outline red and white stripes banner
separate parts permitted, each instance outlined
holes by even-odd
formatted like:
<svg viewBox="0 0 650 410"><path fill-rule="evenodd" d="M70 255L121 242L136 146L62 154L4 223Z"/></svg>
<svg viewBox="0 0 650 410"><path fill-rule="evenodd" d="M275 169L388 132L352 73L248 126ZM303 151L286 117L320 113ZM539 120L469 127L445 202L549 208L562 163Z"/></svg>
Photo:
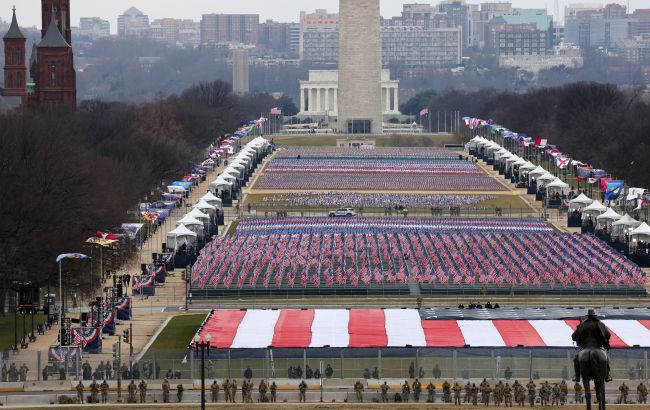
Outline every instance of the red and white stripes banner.
<svg viewBox="0 0 650 410"><path fill-rule="evenodd" d="M216 310L212 312L200 330L201 339L210 332L212 347L221 349L234 348L311 348L330 347L334 348L395 347L564 347L574 346L570 336L579 324L579 320L422 320L417 309L370 309L366 310L324 309L308 309L304 310ZM650 347L650 320L602 320L612 333L611 344L612 348Z"/></svg>

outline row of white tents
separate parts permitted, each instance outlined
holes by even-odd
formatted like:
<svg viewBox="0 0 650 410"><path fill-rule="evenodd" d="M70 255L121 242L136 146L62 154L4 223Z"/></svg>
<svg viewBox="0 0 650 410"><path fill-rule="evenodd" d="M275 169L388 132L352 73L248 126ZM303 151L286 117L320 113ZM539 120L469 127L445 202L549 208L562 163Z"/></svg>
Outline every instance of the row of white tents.
<svg viewBox="0 0 650 410"><path fill-rule="evenodd" d="M570 191L570 185L566 183L543 168L512 153L495 142L479 136L477 136L468 142L468 149L479 150L483 148L485 155L490 158L494 158L495 163L503 163L507 173L511 173L517 166L520 172L528 172L529 184L536 179L538 187L542 185L546 186L548 196L558 193L561 195L567 195Z"/></svg>
<svg viewBox="0 0 650 410"><path fill-rule="evenodd" d="M644 222L637 221L628 214L620 215L614 209L607 207L598 201L588 198L585 194L581 194L569 202L569 211L578 211L582 213L583 220L591 219L594 223L595 228L601 230L605 228L612 237L621 239L628 237L632 244L639 242L650 243L650 226ZM548 194L551 195L557 192L561 194L569 194L570 186L541 167L523 159L512 153L495 142L482 137L477 136L468 143L467 148L478 151L482 148L485 154L496 162L505 162L506 172L511 172L517 165L520 171L528 171L529 184L535 178L539 187L542 183L546 186Z"/></svg>
<svg viewBox="0 0 650 410"><path fill-rule="evenodd" d="M218 178L210 183L210 191L215 195L225 192L231 193L236 182L241 181L248 172L253 168L255 159L269 146L269 142L265 139L261 137L257 137L247 144L233 159L219 176Z"/></svg>
<svg viewBox="0 0 650 410"><path fill-rule="evenodd" d="M210 191L200 199L198 203L193 206L192 210L176 222L176 228L167 234L167 248L176 250L183 246L192 247L196 245L199 238L203 238L209 230L211 224L215 223L218 212L223 211L223 201L217 195L220 191L231 190L236 181L243 178L244 172L251 170L254 165L253 161L268 147L269 143L265 138L257 137L247 144L234 158L217 179L210 184Z"/></svg>
<svg viewBox="0 0 650 410"><path fill-rule="evenodd" d="M167 234L167 248L176 250L183 246L192 247L196 245L199 238L203 238L209 230L210 226L215 220L217 212L222 209L222 200L209 192L202 197L198 203L193 206L192 210L176 222L176 228Z"/></svg>

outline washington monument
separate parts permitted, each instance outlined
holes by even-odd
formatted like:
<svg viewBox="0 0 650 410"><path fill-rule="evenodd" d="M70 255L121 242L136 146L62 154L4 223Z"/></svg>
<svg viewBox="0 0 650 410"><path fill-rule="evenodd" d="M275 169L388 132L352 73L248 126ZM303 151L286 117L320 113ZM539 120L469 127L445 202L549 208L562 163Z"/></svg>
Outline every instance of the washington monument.
<svg viewBox="0 0 650 410"><path fill-rule="evenodd" d="M380 0L340 0L339 13L339 106L338 126L340 131L350 133L366 133L381 134L383 130L382 120L381 55Z"/></svg>

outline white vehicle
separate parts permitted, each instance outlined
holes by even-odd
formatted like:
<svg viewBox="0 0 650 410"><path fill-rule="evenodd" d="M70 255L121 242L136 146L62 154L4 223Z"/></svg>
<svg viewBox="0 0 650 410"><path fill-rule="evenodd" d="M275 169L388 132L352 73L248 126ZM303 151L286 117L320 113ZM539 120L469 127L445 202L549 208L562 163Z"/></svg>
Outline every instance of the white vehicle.
<svg viewBox="0 0 650 410"><path fill-rule="evenodd" d="M356 212L351 208L342 208L335 211L330 211L329 213L329 217L351 217L356 216Z"/></svg>

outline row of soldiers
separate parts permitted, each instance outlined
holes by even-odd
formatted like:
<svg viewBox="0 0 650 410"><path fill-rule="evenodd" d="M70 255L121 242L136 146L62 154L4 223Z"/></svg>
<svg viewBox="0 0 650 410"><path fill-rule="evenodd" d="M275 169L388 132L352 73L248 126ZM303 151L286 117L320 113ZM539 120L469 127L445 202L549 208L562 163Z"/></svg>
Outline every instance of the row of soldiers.
<svg viewBox="0 0 650 410"><path fill-rule="evenodd" d="M463 403L477 405L480 393L480 403L486 406L490 404L490 396L496 406L513 406L513 400L519 406L524 406L527 395L530 407L534 406L538 394L542 406L563 405L567 404L568 390L568 384L564 381L552 385L547 381L541 384L539 390L532 379L525 387L516 380L512 385L501 381L493 387L485 379L478 385L467 383L463 388L456 382L452 387L449 382L445 381L442 386L442 402L447 403L452 403L452 394L454 404L461 405L461 392L465 392ZM410 386L407 380L402 386L400 400L408 403L412 391L414 401L419 403L422 390L422 386L417 378ZM637 388L638 403L647 404L648 389L642 381ZM582 405L584 401L583 386L575 382L574 389L574 402ZM426 387L428 395L427 402L436 403L436 389L434 384L430 382ZM624 382L619 389L620 393L619 403L628 404L627 398L629 393L629 388ZM380 387L382 402L388 402L388 395L389 387L385 381ZM362 402L363 385L358 381L354 385L357 401Z"/></svg>
<svg viewBox="0 0 650 410"><path fill-rule="evenodd" d="M442 386L442 402L452 404L452 395L454 405L461 405L462 392L465 392L463 403L478 405L480 392L480 403L488 407L491 395L495 406L513 407L513 401L522 408L525 404L527 392L529 405L534 406L538 393L541 406L565 405L567 401L568 387L565 381L552 385L547 381L541 384L538 392L537 387L531 379L525 387L516 380L512 385L501 381L493 387L484 379L479 385L467 383L463 389L457 381L453 386L446 380ZM212 402L219 402L220 386L223 390L226 402L236 403L237 381L226 379L221 386L215 380L210 388ZM419 403L422 391L422 383L416 378L412 385L405 381L401 389L401 395L396 393L396 398L403 402L409 402L412 391L414 401ZM132 379L127 388L128 394L128 403L136 403L136 393L139 393L140 403L146 403L147 384L143 379L137 386ZM106 404L109 388L106 379L99 385L94 378L89 386L91 394L90 403L99 403L98 396L101 392L101 402ZM267 395L270 391L270 402L275 403L277 398L277 386L274 380L269 386L267 380L261 380L258 389L260 402L269 402ZM241 387L242 403L253 403L252 393L254 388L253 381L244 380ZM638 404L647 404L648 389L642 381L637 388ZM575 403L584 404L583 386L577 382L574 386ZM619 404L627 404L629 388L624 382L619 388ZM436 403L436 386L431 382L426 386L428 403ZM364 385L358 380L354 385L357 402L363 402ZM169 403L171 386L166 378L162 385L164 403ZM303 379L299 386L299 402L306 402L307 386ZM381 402L388 402L389 387L385 381L380 387L381 395ZM80 381L76 387L79 403L83 403L84 384ZM181 403L184 389L180 383L177 387L177 400Z"/></svg>
<svg viewBox="0 0 650 410"><path fill-rule="evenodd" d="M8 370L6 364L7 363L3 363L0 373L1 379L0 377L1 382L11 382L26 381L29 369L24 362L21 367L17 368L15 363L11 363L11 364Z"/></svg>

